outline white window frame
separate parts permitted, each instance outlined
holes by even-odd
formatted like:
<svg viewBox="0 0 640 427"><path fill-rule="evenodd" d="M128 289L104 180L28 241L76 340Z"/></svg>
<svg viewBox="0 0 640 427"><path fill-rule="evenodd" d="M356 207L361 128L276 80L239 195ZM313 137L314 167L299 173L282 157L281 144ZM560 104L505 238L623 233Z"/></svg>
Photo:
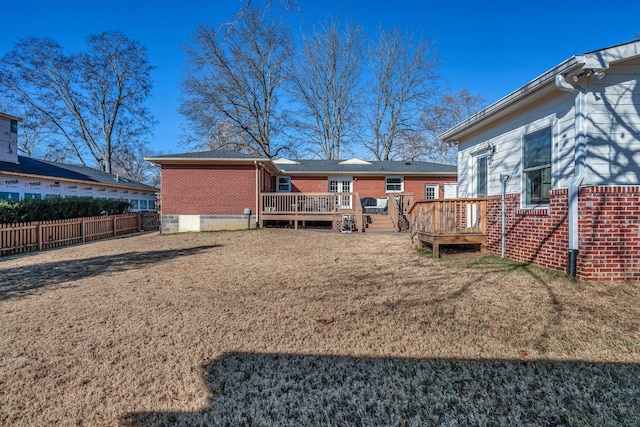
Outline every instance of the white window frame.
<svg viewBox="0 0 640 427"><path fill-rule="evenodd" d="M491 158L489 152L484 152L481 154L475 155L473 158L473 197L487 197L489 194L489 184L490 180L489 177L490 173L489 172L490 160ZM485 159L486 165L486 183L485 194L481 196L478 192L479 190L478 186L479 174L479 159Z"/></svg>
<svg viewBox="0 0 640 427"><path fill-rule="evenodd" d="M528 195L527 174L531 172L547 169L549 170L549 190L553 188L553 165L554 133L553 123L548 125L543 126L536 130L525 134L521 136L522 158L522 184L521 205L524 207L549 207L548 194L547 197L547 201L540 203L528 203ZM547 131L549 134L549 150L550 158L548 164L540 165L533 167L525 168L525 150L526 138L529 136L542 131Z"/></svg>
<svg viewBox="0 0 640 427"><path fill-rule="evenodd" d="M425 200L432 200L439 199L439 185L437 184L425 184L424 192L424 196ZM427 197L427 188L433 190L433 197Z"/></svg>
<svg viewBox="0 0 640 427"><path fill-rule="evenodd" d="M402 176L386 176L385 179L385 193L403 193L404 191L404 177ZM401 189L397 190L389 190L389 185L397 185L399 184ZM389 179L400 179L400 183L389 183Z"/></svg>
<svg viewBox="0 0 640 427"><path fill-rule="evenodd" d="M276 176L276 192L291 192L291 177L287 176ZM281 184L287 188L285 189L281 189ZM283 180L282 184L281 180Z"/></svg>

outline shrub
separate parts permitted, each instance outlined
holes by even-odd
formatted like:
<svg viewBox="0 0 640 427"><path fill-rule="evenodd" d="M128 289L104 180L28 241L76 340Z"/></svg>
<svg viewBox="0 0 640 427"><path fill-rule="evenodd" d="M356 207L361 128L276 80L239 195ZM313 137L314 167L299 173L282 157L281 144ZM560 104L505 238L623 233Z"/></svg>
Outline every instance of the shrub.
<svg viewBox="0 0 640 427"><path fill-rule="evenodd" d="M17 202L0 201L0 223L7 223L54 220L105 215L121 214L129 212L131 204L121 200L96 199L89 197L68 197L66 198L56 197L45 199L30 199Z"/></svg>

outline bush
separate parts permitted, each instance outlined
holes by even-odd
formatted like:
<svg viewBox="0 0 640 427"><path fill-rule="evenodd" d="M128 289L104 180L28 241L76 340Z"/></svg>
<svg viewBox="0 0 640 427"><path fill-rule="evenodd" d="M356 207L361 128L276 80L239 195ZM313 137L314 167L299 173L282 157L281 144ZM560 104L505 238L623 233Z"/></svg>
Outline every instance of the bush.
<svg viewBox="0 0 640 427"><path fill-rule="evenodd" d="M0 223L8 223L52 220L107 215L121 214L129 212L131 204L121 200L96 199L89 197L55 197L41 200L39 199L30 199L17 202L0 201Z"/></svg>

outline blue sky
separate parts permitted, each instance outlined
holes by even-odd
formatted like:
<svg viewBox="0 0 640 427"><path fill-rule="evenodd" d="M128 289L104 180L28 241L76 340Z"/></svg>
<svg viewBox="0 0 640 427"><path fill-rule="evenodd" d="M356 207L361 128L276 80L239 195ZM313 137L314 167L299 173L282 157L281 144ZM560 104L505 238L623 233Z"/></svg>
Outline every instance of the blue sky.
<svg viewBox="0 0 640 427"><path fill-rule="evenodd" d="M473 94L483 94L490 104L573 55L632 40L640 33L640 2L612 0L608 1L541 1L517 2L465 1L341 0L298 0L299 13L293 17L299 22L311 23L330 15L349 19L364 26L366 32L373 33L378 25L389 26L397 25L408 30L423 32L428 38L435 40L443 62L439 72L443 81L452 92L467 87ZM148 48L150 63L155 66L153 95L148 104L158 123L154 133L152 149L165 154L186 151L178 143L182 118L177 112L185 57L180 46L189 41L191 32L201 23L216 24L230 20L240 4L238 0L115 0L107 1L85 0L22 0L5 2L0 30L0 56L8 52L20 36L52 37L69 50L83 49L86 36L108 30L119 29Z"/></svg>

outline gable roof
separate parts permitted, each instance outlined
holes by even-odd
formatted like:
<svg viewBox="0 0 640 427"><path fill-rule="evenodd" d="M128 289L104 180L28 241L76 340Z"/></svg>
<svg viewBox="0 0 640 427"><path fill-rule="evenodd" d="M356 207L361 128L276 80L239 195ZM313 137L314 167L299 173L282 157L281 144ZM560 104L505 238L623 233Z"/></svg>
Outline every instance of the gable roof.
<svg viewBox="0 0 640 427"><path fill-rule="evenodd" d="M577 75L584 71L600 71L608 69L611 63L619 62L640 56L640 40L636 40L573 56L490 105L481 111L469 117L441 134L440 139L449 142L458 142L457 139L470 133L481 123L485 125L506 115L515 104L525 100L532 101L556 90L560 93L555 84L555 76L562 76L566 79Z"/></svg>
<svg viewBox="0 0 640 427"><path fill-rule="evenodd" d="M277 166L283 174L322 175L332 174L335 175L341 174L350 175L386 175L390 174L405 175L448 174L454 175L458 172L456 166L420 161L378 161L356 162L347 162L340 160L304 160L296 159L297 164L278 164Z"/></svg>
<svg viewBox="0 0 640 427"><path fill-rule="evenodd" d="M253 164L259 162L270 170L273 174L326 175L382 175L386 174L427 175L432 174L443 175L454 175L458 172L455 166L436 163L416 161L384 161L380 162L360 160L356 158L345 160L308 160L279 158L274 160L249 154L226 150L213 150L190 153L171 154L163 156L145 157L150 162L161 164Z"/></svg>
<svg viewBox="0 0 640 427"><path fill-rule="evenodd" d="M6 172L12 174L36 176L44 178L48 178L79 181L105 185L131 188L150 191L159 191L156 187L145 184L114 174L109 173L85 166L79 165L72 165L35 159L18 155L19 163L8 162L0 161L0 173Z"/></svg>
<svg viewBox="0 0 640 427"><path fill-rule="evenodd" d="M408 175L441 174L457 175L457 170L456 166L420 161L366 161L356 158L345 160L309 160L280 158L273 160L263 157L225 150L213 150L209 151L166 155L144 158L149 161L160 164L216 164L220 165L239 164L251 164L259 162L269 169L273 174L330 175L367 175L404 174Z"/></svg>

